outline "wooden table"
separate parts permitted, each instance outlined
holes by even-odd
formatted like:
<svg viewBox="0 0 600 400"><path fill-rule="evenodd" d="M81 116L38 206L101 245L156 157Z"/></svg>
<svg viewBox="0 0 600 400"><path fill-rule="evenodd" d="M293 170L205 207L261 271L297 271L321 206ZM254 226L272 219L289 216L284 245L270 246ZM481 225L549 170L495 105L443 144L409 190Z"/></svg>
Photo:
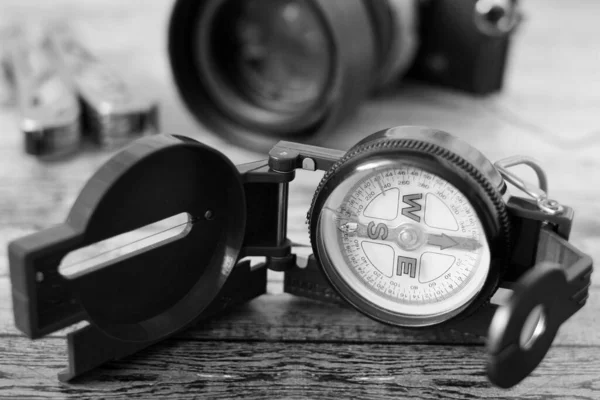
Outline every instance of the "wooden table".
<svg viewBox="0 0 600 400"><path fill-rule="evenodd" d="M600 399L600 287L595 276L587 306L563 326L548 356L529 378L508 392L491 386L484 375L484 348L479 341L450 334L436 336L416 334L380 325L350 309L297 298L281 293L281 274L269 273L269 294L129 358L107 364L71 384L59 384L55 375L67 365L63 332L32 342L13 327L6 245L10 240L63 221L83 182L112 154L91 149L66 162L44 163L24 154L14 108L0 107L0 396L11 398L115 396L133 398L230 398L238 395L248 398L390 398L465 399L469 398ZM551 195L577 210L571 241L598 261L600 255L600 146L600 23L600 1L528 0L524 5L527 16L515 39L506 88L502 94L482 100L412 84L405 85L397 93L367 102L352 122L330 139L336 146L346 148L365 135L385 127L403 124L427 125L444 129L464 138L494 160L520 152L537 158L549 174ZM83 39L98 55L160 100L163 131L188 135L221 149L237 163L260 159L263 155L232 147L195 124L174 91L165 53L166 24L171 3L154 1L38 1L3 0L0 21L21 19L35 23L45 19L67 18L81 29ZM292 186L288 236L299 243L308 241L303 218L320 174L302 172Z"/></svg>

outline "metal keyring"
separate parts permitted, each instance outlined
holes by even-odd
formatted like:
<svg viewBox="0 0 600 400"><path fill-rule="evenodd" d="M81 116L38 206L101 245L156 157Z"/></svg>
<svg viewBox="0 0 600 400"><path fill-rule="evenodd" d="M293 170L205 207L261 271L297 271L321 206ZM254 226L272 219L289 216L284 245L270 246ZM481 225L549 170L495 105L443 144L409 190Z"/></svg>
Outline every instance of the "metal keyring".
<svg viewBox="0 0 600 400"><path fill-rule="evenodd" d="M559 202L548 197L548 186L546 174L538 163L531 158L517 155L500 160L493 164L506 181L510 183L531 197L536 200L538 208L545 213L549 215L554 215L562 212L564 208ZM538 180L538 186L531 185L507 169L518 165L526 165L533 169L537 176Z"/></svg>

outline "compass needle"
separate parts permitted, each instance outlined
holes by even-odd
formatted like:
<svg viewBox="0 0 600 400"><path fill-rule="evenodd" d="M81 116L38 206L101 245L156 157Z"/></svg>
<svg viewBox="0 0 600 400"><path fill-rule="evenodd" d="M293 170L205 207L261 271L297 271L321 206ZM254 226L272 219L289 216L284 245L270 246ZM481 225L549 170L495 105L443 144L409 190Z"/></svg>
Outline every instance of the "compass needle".
<svg viewBox="0 0 600 400"><path fill-rule="evenodd" d="M454 249L472 251L476 250L482 246L477 240L471 238L454 236L450 236L443 233L441 235L431 234L428 237L427 244L434 246L438 246L441 250L450 249Z"/></svg>
<svg viewBox="0 0 600 400"><path fill-rule="evenodd" d="M450 237L444 234L440 234L442 235L430 235L429 234L427 243L434 246L439 246L441 250L442 250L456 246L458 243Z"/></svg>

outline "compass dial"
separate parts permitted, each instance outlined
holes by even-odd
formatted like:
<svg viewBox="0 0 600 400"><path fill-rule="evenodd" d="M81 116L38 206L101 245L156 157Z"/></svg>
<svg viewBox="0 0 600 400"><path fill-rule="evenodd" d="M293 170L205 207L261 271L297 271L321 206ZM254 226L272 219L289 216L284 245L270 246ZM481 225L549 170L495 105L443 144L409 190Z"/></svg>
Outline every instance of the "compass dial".
<svg viewBox="0 0 600 400"><path fill-rule="evenodd" d="M448 181L415 165L388 161L363 163L332 191L324 203L318 223L319 237L326 256L336 272L350 289L372 304L406 318L406 325L427 325L445 320L463 310L481 291L490 270L490 250L481 221L467 197Z"/></svg>

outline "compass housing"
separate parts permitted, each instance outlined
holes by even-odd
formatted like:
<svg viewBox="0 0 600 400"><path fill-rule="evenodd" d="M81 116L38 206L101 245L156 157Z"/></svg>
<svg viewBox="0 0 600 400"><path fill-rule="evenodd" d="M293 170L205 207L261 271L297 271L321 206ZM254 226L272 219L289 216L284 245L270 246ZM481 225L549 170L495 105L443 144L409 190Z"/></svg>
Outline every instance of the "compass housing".
<svg viewBox="0 0 600 400"><path fill-rule="evenodd" d="M482 153L446 132L422 127L400 127L381 131L369 136L350 149L324 176L315 193L309 214L311 243L323 271L340 296L366 315L384 323L406 327L419 327L435 325L457 318L468 316L487 302L496 290L508 263L510 227L505 204L501 198L507 187L498 172ZM324 206L336 189L359 170L383 163L394 169L394 165L415 166L448 182L460 191L470 203L482 225L490 252L489 268L482 287L460 306L445 313L425 316L402 314L383 307L375 301L368 300L365 295L349 285L338 268L328 255L327 246L338 246L337 243L325 242L320 219Z"/></svg>

